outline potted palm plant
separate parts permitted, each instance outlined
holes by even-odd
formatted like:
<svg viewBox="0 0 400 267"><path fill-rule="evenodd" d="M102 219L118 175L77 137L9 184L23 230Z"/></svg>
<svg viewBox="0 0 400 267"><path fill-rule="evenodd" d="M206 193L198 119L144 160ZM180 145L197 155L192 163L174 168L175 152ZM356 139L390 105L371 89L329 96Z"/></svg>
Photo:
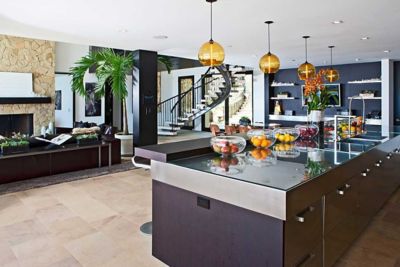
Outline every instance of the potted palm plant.
<svg viewBox="0 0 400 267"><path fill-rule="evenodd" d="M72 77L72 90L82 96L87 97L86 90L84 84L84 78L87 71L92 67L96 67L96 76L98 81L95 88L95 95L99 98L105 96L105 86L107 83L110 85L112 93L116 98L121 100L123 109L123 123L122 132L116 134L115 137L121 140L121 155L133 155L133 135L129 133L128 124L128 118L126 100L128 93L126 82L126 77L129 73L133 75L132 70L134 66L134 62L132 53L117 54L113 49L107 48L100 51L92 52L78 60L70 70ZM166 70L170 73L172 66L172 64L168 56L158 55L158 61L165 66ZM135 76L131 79L135 82Z"/></svg>
<svg viewBox="0 0 400 267"><path fill-rule="evenodd" d="M96 71L95 74L98 80L95 89L95 94L99 99L105 95L105 87L108 82L110 86L112 93L116 98L121 100L123 111L123 125L121 133L116 134L116 138L121 139L121 154L123 155L132 154L133 148L133 135L129 133L126 99L128 92L126 82L126 78L128 74L132 73L134 62L132 53L121 55L116 53L113 49L108 48L101 51L92 52L78 60L70 70L72 77L72 90L82 96L87 97L86 90L84 84L84 78L87 71L92 67L96 67Z"/></svg>

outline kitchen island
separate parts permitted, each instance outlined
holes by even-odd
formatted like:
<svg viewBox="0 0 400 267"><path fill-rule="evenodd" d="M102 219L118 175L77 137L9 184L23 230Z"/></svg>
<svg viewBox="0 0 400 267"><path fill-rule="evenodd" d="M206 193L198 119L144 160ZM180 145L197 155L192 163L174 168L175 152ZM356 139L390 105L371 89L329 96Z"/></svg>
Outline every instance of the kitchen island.
<svg viewBox="0 0 400 267"><path fill-rule="evenodd" d="M356 140L327 144L323 148L301 149L290 158L279 157L262 164L251 159L250 153L245 153L232 162L225 162L223 168L219 168L221 161L208 147L209 139L145 147L136 150L134 154L152 159L151 168L153 183L153 255L170 266L332 266L353 242L400 184L399 168L400 164L400 136L393 134L389 137L373 142L361 142Z"/></svg>

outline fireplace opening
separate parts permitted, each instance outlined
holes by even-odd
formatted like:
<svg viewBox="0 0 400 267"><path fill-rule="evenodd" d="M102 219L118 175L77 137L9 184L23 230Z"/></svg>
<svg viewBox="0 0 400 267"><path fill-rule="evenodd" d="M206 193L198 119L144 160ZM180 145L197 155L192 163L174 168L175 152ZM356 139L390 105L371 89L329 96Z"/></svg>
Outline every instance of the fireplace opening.
<svg viewBox="0 0 400 267"><path fill-rule="evenodd" d="M0 135L7 137L11 137L13 132L17 133L26 134L30 136L33 135L33 114L7 114L3 115L0 115Z"/></svg>

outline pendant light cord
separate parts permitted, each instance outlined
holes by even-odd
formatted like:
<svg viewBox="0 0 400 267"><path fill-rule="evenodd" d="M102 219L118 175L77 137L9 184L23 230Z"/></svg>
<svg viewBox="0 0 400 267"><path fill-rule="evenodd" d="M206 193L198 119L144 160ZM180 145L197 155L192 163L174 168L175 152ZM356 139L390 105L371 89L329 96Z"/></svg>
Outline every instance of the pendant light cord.
<svg viewBox="0 0 400 267"><path fill-rule="evenodd" d="M213 26L212 28L213 24L213 11L212 7L213 3L212 1L210 4L210 14L211 12L210 21L210 36L211 34L210 41L214 40L213 39Z"/></svg>
<svg viewBox="0 0 400 267"><path fill-rule="evenodd" d="M308 58L307 45L307 38L305 38L305 50L306 62L308 62Z"/></svg>
<svg viewBox="0 0 400 267"><path fill-rule="evenodd" d="M332 56L333 52L333 47L331 47L331 70L333 67L333 54Z"/></svg>
<svg viewBox="0 0 400 267"><path fill-rule="evenodd" d="M268 51L270 54L270 25L268 22Z"/></svg>

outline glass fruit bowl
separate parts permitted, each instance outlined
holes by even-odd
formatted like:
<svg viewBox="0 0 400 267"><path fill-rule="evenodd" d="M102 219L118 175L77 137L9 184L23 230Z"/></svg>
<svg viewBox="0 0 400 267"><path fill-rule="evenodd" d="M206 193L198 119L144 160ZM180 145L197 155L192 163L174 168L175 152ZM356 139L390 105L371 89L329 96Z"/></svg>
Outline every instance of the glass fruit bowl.
<svg viewBox="0 0 400 267"><path fill-rule="evenodd" d="M258 148L268 148L272 146L275 142L276 141L273 130L265 129L257 129L255 130L250 130L247 134L252 145Z"/></svg>
<svg viewBox="0 0 400 267"><path fill-rule="evenodd" d="M246 145L246 141L243 137L237 136L216 136L211 138L210 142L214 152L218 153L224 156L231 156L240 153L245 149Z"/></svg>
<svg viewBox="0 0 400 267"><path fill-rule="evenodd" d="M307 125L296 125L295 128L299 130L299 135L300 139L311 139L315 137L318 133L319 129L317 128L319 127L314 124L311 124Z"/></svg>
<svg viewBox="0 0 400 267"><path fill-rule="evenodd" d="M246 165L244 160L239 157L234 156L230 157L216 157L211 160L208 162L210 169L210 171L217 174L228 175L232 175L240 173L244 170Z"/></svg>
<svg viewBox="0 0 400 267"><path fill-rule="evenodd" d="M277 140L282 143L291 143L298 139L300 133L298 129L291 127L281 127L279 128L274 129L274 136L276 139Z"/></svg>
<svg viewBox="0 0 400 267"><path fill-rule="evenodd" d="M256 148L246 153L246 157L249 163L254 166L259 167L263 167L277 164L277 159L275 154L272 150L268 149L258 148Z"/></svg>
<svg viewBox="0 0 400 267"><path fill-rule="evenodd" d="M294 144L299 151L313 151L318 149L318 144L312 139L301 139L301 138L294 142Z"/></svg>
<svg viewBox="0 0 400 267"><path fill-rule="evenodd" d="M294 144L286 143L279 143L274 146L274 151L277 157L284 158L297 158L299 155L300 157L300 152L296 147Z"/></svg>

